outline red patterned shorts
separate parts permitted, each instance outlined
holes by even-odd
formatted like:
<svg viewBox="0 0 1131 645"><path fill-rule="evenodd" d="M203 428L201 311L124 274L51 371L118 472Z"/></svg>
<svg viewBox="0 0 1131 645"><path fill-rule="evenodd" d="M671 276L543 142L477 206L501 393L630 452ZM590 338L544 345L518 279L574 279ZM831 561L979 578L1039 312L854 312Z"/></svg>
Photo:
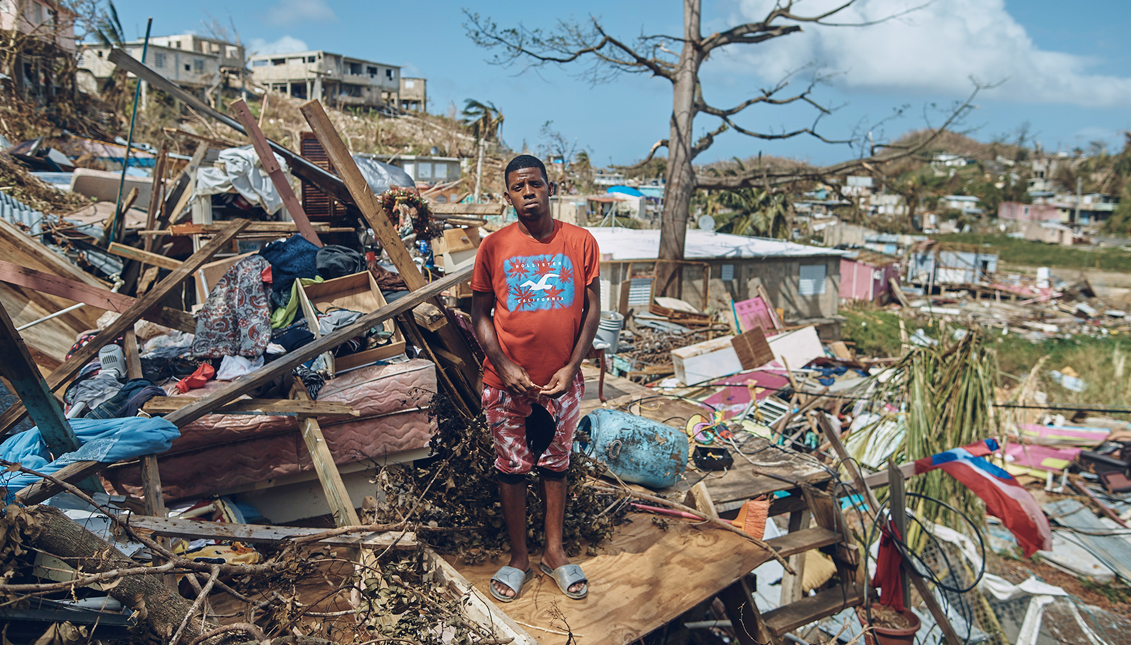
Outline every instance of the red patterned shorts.
<svg viewBox="0 0 1131 645"><path fill-rule="evenodd" d="M505 390L485 385L482 398L484 415L491 429L496 453L495 468L505 474L524 474L538 466L554 472L563 472L568 468L574 433L580 418L580 402L584 392L584 377L579 369L570 388L555 399L538 394L517 396ZM532 403L540 404L553 418L556 428L552 441L535 463L527 438L526 420L532 413Z"/></svg>

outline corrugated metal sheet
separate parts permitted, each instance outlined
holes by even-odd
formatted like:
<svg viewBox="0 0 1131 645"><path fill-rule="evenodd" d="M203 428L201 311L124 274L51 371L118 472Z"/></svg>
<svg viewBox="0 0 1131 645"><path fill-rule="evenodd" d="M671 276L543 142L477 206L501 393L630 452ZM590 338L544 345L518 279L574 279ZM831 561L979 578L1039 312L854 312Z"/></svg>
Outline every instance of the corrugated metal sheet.
<svg viewBox="0 0 1131 645"><path fill-rule="evenodd" d="M33 235L41 233L44 214L25 205L4 192L0 191L0 218L12 223L21 224L30 228Z"/></svg>

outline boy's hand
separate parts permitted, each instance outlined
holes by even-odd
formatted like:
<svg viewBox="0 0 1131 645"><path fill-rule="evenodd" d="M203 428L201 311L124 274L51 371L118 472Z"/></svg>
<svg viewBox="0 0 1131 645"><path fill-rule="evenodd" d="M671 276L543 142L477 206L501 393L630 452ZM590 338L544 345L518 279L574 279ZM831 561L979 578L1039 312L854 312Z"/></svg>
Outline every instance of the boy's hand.
<svg viewBox="0 0 1131 645"><path fill-rule="evenodd" d="M577 372L578 368L567 365L555 373L551 378L547 386L542 389L542 394L549 397L556 398L565 392L570 386Z"/></svg>
<svg viewBox="0 0 1131 645"><path fill-rule="evenodd" d="M507 360L495 365L497 369L506 389L510 392L517 395L522 395L540 392L542 388L534 384L531 380L526 370L512 361Z"/></svg>

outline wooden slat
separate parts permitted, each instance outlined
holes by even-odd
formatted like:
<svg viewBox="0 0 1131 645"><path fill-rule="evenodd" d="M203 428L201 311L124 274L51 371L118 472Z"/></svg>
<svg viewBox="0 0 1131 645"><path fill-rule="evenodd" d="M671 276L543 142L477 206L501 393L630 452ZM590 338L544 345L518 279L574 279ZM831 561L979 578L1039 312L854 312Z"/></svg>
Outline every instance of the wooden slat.
<svg viewBox="0 0 1131 645"><path fill-rule="evenodd" d="M721 592L718 597L723 603L728 617L736 628L733 629L739 645L778 645L769 632L757 607L752 591L744 576Z"/></svg>
<svg viewBox="0 0 1131 645"><path fill-rule="evenodd" d="M336 526L355 526L361 523L317 420L311 416L300 417L300 430L334 519ZM298 403L313 403L301 380L295 376L294 394Z"/></svg>
<svg viewBox="0 0 1131 645"><path fill-rule="evenodd" d="M161 235L177 236L206 235L213 235L224 229L223 224L186 223L174 225L166 229L142 230L139 235L150 237ZM260 233L265 234L284 234L293 233L298 230L295 222L253 222L244 230L243 235ZM333 233L352 232L356 229L348 227L331 227L325 224L312 224L312 229L319 233Z"/></svg>
<svg viewBox="0 0 1131 645"><path fill-rule="evenodd" d="M192 540L198 539L235 540L247 543L275 543L291 539L310 537L325 533L327 529L299 527L209 522L186 519L131 516L129 522L131 527L151 531L156 535L164 537L176 537ZM338 546L366 546L374 548L386 547L396 542L396 548L415 548L417 544L415 532L389 532L335 536L318 542L318 544Z"/></svg>
<svg viewBox="0 0 1131 645"><path fill-rule="evenodd" d="M48 377L47 384L52 391L58 389L72 378L91 360L96 356L101 348L117 339L125 330L131 328L148 311L152 309L186 278L207 261L219 250L224 247L248 224L248 220L238 219L231 222L226 232L215 237L156 286L75 353ZM16 404L0 416L0 437L26 415L23 405Z"/></svg>
<svg viewBox="0 0 1131 645"><path fill-rule="evenodd" d="M359 416L359 412L348 404L334 401L303 401L287 399L238 399L217 408L212 414L297 416L318 416L330 418L354 418ZM154 397L143 405L142 410L151 415L165 415L181 409L198 401L200 397L177 396L179 397Z"/></svg>
<svg viewBox="0 0 1131 645"><path fill-rule="evenodd" d="M502 203L480 204L472 204L452 203L446 204L434 203L429 205L432 212L437 215L456 215L479 216L500 216L506 211L507 205Z"/></svg>
<svg viewBox="0 0 1131 645"><path fill-rule="evenodd" d="M107 464L94 461L80 461L69 464L52 475L56 479L69 483L75 484L95 474L104 468ZM48 480L44 479L20 490L16 496L21 503L29 505L39 504L65 489Z"/></svg>
<svg viewBox="0 0 1131 645"><path fill-rule="evenodd" d="M108 311L123 313L127 311L137 303L137 299L101 288L0 260L0 281L90 305ZM161 306L155 306L140 317L173 329L191 333L195 333L195 321L189 313Z"/></svg>
<svg viewBox="0 0 1131 645"><path fill-rule="evenodd" d="M56 275L93 286L109 289L109 285L80 269L71 262L51 251L46 247L7 221L0 218L0 241L10 244L18 251L38 260L43 268ZM15 258L9 257L4 259L11 260Z"/></svg>
<svg viewBox="0 0 1131 645"><path fill-rule="evenodd" d="M150 265L171 270L175 270L181 265L180 261L157 254L115 242L111 243L107 251L112 254L141 262Z"/></svg>
<svg viewBox="0 0 1131 645"><path fill-rule="evenodd" d="M16 330L6 309L0 304L0 372L10 383L30 414L52 455L57 458L63 454L77 450L80 444L47 383L32 358L20 335Z"/></svg>
<svg viewBox="0 0 1131 645"><path fill-rule="evenodd" d="M357 319L354 323L290 352L234 382L189 405L166 416L166 420L182 427L232 401L246 392L289 372L296 366L307 361L321 353L330 350L359 335L371 327L411 309L417 305L466 279L471 271L469 267L401 298Z"/></svg>
<svg viewBox="0 0 1131 645"><path fill-rule="evenodd" d="M862 605L864 598L863 586L854 585L843 590L838 586L826 589L812 596L805 597L798 601L764 613L762 617L768 629L774 636L779 637L800 627L837 613L844 609Z"/></svg>
<svg viewBox="0 0 1131 645"><path fill-rule="evenodd" d="M321 104L316 100L305 103L300 110L332 162L333 166L345 184L355 203L381 243L382 247L410 291L420 289L426 282L401 239L389 216L369 187L343 141L331 123ZM437 332L447 349L458 356L465 364L460 372L473 391L478 391L479 371L478 363L474 361L464 339L452 324L441 328ZM443 302L437 298L434 304L444 309ZM477 405L476 401L468 401L469 404Z"/></svg>
<svg viewBox="0 0 1131 645"><path fill-rule="evenodd" d="M786 557L834 544L841 540L835 531L819 527L813 527L789 533L766 541L779 555Z"/></svg>
<svg viewBox="0 0 1131 645"><path fill-rule="evenodd" d="M287 211L303 237L318 247L324 246L310 223L263 134L245 102L241 99L232 103L231 108L243 125L264 170L268 175L279 194Z"/></svg>
<svg viewBox="0 0 1131 645"><path fill-rule="evenodd" d="M150 201L148 205L147 212L146 228L154 228L156 224L162 202L162 189L164 184L166 164L168 159L169 143L169 139L163 139L153 174L151 188Z"/></svg>

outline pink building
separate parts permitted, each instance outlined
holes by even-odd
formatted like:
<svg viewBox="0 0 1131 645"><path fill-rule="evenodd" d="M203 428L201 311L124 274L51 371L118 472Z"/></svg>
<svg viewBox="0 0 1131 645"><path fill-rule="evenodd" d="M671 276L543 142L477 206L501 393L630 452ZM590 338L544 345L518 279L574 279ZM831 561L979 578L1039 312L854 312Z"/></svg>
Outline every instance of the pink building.
<svg viewBox="0 0 1131 645"><path fill-rule="evenodd" d="M1003 202L999 205L998 218L1002 220L1038 222L1060 221L1061 217L1059 208L1053 204L1027 204L1016 202Z"/></svg>
<svg viewBox="0 0 1131 645"><path fill-rule="evenodd" d="M849 300L864 300L884 304L890 292L890 279L900 279L900 267L898 258L871 251L862 250L851 252L841 258L840 271L839 298Z"/></svg>
<svg viewBox="0 0 1131 645"><path fill-rule="evenodd" d="M14 31L35 36L39 41L52 42L67 53L74 53L76 49L76 39L74 31L75 14L57 1L45 0L0 0L0 31Z"/></svg>
<svg viewBox="0 0 1131 645"><path fill-rule="evenodd" d="M56 0L0 0L0 33L14 45L14 55L0 64L0 72L10 77L10 82L17 95L40 105L45 105L62 92L73 91L74 75L69 73L66 78L60 78L56 70L59 60L73 57L76 51L76 41L74 30L76 15ZM67 64L66 69L74 69Z"/></svg>

